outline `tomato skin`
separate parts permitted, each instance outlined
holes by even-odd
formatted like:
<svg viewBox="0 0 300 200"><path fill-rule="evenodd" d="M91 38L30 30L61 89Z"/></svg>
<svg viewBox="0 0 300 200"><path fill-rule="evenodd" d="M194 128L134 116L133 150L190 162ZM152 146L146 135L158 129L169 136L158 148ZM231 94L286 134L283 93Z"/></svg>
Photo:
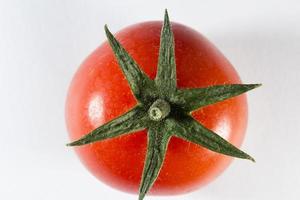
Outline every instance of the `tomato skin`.
<svg viewBox="0 0 300 200"><path fill-rule="evenodd" d="M66 103L66 121L71 141L76 140L104 123L117 117L132 108L137 102L132 94L128 84L107 42L105 42L90 55L82 64L75 75L70 86ZM142 173L147 143L146 130L75 148L76 152L83 163L98 179L115 188L129 192L137 193ZM219 175L229 165L231 158L211 151L186 141L173 137L170 141L163 166L159 175L149 194L172 195L192 191L209 182ZM237 73L228 61L210 42L197 32L192 29L177 23L172 23L175 40L175 50L177 70L177 84L179 88L206 87L212 85L231 83L241 83ZM240 146L243 139L247 123L247 104L245 94L213 105L199 109L193 113L194 118L210 129L214 131L236 146ZM132 25L120 31L115 36L150 78L155 79L158 58L159 42L162 22L153 21Z"/></svg>

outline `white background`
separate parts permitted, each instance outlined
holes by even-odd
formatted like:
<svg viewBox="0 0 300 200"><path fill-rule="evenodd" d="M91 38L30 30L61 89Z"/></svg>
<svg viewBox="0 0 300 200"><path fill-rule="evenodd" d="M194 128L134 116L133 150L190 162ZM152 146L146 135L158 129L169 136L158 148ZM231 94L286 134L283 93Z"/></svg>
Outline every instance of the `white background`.
<svg viewBox="0 0 300 200"><path fill-rule="evenodd" d="M56 199L70 199L74 200L91 199L114 199L131 200L137 197L113 189L96 180L81 164L72 150L64 146L68 139L64 119L64 106L67 89L72 76L83 59L104 40L103 24L107 23L114 32L130 24L142 21L163 19L163 8L169 8L170 19L187 25L201 32L213 42L228 58L239 72L244 82L251 83L262 82L263 87L249 93L249 124L243 148L257 159L257 164L241 160L235 160L222 176L208 186L186 195L170 197L146 197L150 199L198 200L239 199L284 199L291 200L300 198L300 96L300 1L229 1L174 1L118 1L114 0L108 1L42 0L12 1L0 1L0 149L0 193L1 199L51 200Z"/></svg>

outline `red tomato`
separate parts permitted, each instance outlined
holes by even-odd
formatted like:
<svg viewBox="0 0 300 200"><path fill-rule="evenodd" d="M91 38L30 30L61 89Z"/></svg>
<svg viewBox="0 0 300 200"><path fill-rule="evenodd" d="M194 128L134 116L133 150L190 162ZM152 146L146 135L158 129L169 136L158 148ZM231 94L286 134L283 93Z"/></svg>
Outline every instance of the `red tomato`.
<svg viewBox="0 0 300 200"><path fill-rule="evenodd" d="M130 109L137 103L109 45L106 41L90 55L83 63L75 75L69 89L66 105L66 120L71 140L76 140L101 125L117 117ZM98 179L111 186L124 191L137 193L142 174L147 142L146 131L138 132L75 148L78 155L83 163ZM150 192L154 194L177 194L192 191L208 183L217 177L229 165L231 158L211 151L195 144L173 137L170 141L162 169ZM241 83L238 74L229 62L209 41L193 29L177 23L172 23L175 40L175 50L177 70L177 83L179 88L204 87L212 85L230 83ZM194 117L208 128L219 134L228 141L239 147L243 139L247 122L247 104L245 94L203 108L193 113ZM151 79L155 79L162 22L155 21L136 24L128 27L117 33L116 37Z"/></svg>

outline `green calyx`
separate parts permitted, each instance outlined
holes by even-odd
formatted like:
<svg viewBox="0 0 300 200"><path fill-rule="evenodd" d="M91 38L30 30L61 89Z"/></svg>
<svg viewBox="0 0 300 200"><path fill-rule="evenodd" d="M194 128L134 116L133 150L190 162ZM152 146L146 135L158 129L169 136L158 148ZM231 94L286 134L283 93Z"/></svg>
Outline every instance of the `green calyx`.
<svg viewBox="0 0 300 200"><path fill-rule="evenodd" d="M142 200L153 184L158 176L163 163L169 140L173 136L175 136L202 146L212 151L230 156L255 161L252 157L231 144L217 134L203 126L190 115L191 112L202 107L222 101L239 95L260 86L262 84L232 84L211 86L206 88L180 89L176 88L176 69L174 48L174 39L167 11L166 10L161 35L157 75L155 80L151 80L143 71L141 71L139 66L105 26L105 30L109 43L126 78L129 84L133 94L139 103L129 111L121 116L110 121L94 130L78 140L68 144L68 146L78 146L96 142L145 129L148 129L148 144L143 173L139 191L139 200Z"/></svg>

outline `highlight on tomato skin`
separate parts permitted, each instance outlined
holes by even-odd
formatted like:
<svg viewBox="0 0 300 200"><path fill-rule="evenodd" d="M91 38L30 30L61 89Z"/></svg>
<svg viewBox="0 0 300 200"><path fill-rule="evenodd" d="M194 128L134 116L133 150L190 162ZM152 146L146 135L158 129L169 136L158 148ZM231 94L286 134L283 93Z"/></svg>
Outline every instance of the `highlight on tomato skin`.
<svg viewBox="0 0 300 200"><path fill-rule="evenodd" d="M66 104L66 122L71 141L75 141L101 126L113 120L134 108L138 101L130 83L125 77L109 44L105 42L87 57L76 73L69 88ZM132 193L138 193L144 168L147 149L147 137L149 137L149 130L139 130L132 133L76 147L75 150L81 161L92 174L104 183L120 190ZM206 148L176 136L169 138L164 160L158 176L148 194L159 195L172 195L190 192L209 183L222 173L229 165L233 158L210 150ZM174 46L176 66L176 87L180 89L197 88L203 88L217 85L232 84L241 84L241 80L233 67L217 48L198 32L184 25L177 23L171 23L172 30L174 35ZM247 102L245 94L238 96L203 107L192 112L192 117L206 128L216 133L233 145L239 148L244 138L247 122ZM132 25L118 32L115 37L134 60L144 73L153 81L157 76L157 66L159 62L160 42L163 21L151 21Z"/></svg>

